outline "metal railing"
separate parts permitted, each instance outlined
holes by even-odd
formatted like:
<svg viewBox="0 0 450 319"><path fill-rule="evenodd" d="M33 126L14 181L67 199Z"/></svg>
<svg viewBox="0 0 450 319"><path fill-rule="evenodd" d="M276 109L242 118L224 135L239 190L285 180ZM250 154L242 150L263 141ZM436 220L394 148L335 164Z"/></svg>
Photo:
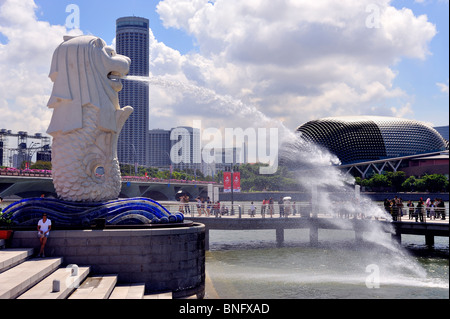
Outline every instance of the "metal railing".
<svg viewBox="0 0 450 319"><path fill-rule="evenodd" d="M38 177L51 177L52 175L51 171L49 170L37 169L25 169L5 168L1 168L0 171L0 175L9 176L17 176Z"/></svg>
<svg viewBox="0 0 450 319"><path fill-rule="evenodd" d="M347 219L357 218L358 219L367 219L373 216L364 213L364 207L358 208L347 206L330 206L318 208L316 212L313 212L312 205L304 202L295 203L288 206L276 203L272 205L268 205L245 203L235 203L233 207L230 202L221 202L220 205L204 203L199 205L194 202L185 203L173 202L160 202L172 213L181 211L187 217L219 217L252 218L256 217L261 218L282 217L286 218L299 217L313 217L318 214L321 217L331 217ZM403 207L401 210L397 209L389 210L388 214L392 216L393 221L411 221L424 222L438 220L448 220L449 212L449 208L447 207L432 210L424 208L419 210L415 207L411 214L408 207ZM383 204L378 204L380 209L384 210Z"/></svg>
<svg viewBox="0 0 450 319"><path fill-rule="evenodd" d="M139 176L122 176L122 181L128 182L126 181L148 182L169 184L171 183L194 184L206 184L221 185L214 181L187 180L179 179L165 179L153 177ZM11 168L0 168L0 175L9 176L15 176L38 177L52 177L52 170L34 169L21 169Z"/></svg>

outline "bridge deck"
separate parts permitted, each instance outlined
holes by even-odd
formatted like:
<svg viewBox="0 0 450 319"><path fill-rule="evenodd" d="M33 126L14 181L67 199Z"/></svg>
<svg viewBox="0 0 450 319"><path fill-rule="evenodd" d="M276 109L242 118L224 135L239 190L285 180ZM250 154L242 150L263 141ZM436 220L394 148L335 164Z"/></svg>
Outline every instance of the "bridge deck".
<svg viewBox="0 0 450 319"><path fill-rule="evenodd" d="M276 217L270 218L261 218L253 217L240 218L237 216L224 216L220 218L214 217L192 217L186 216L187 219L204 224L206 227L206 246L209 250L209 230L251 230L276 229L276 240L280 245L284 240L284 229L309 229L311 243L318 243L318 229L332 229L351 230L355 231L355 239L362 239L362 233L371 231L376 227L381 227L381 229L387 233L391 233L394 238L401 240L401 234L423 235L426 239L426 243L432 245L434 242L434 236L440 236L449 237L449 224L448 220L438 220L431 222L398 221L390 222L385 220L365 219L360 219L354 218L350 219L336 218L319 214L318 217L294 217L282 218Z"/></svg>

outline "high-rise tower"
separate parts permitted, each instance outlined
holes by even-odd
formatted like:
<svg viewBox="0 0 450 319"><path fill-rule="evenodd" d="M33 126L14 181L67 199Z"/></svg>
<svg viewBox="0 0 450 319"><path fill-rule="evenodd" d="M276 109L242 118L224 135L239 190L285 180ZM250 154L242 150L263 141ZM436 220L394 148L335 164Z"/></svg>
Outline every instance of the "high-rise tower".
<svg viewBox="0 0 450 319"><path fill-rule="evenodd" d="M129 105L133 107L134 111L126 122L119 137L118 144L118 158L121 163L125 163L143 165L148 165L148 141L149 119L149 91L146 83L137 81L123 80L123 88L119 93L119 102L121 107ZM129 75L142 76L149 76L149 20L145 18L135 17L123 17L116 20L116 53L128 56L131 60Z"/></svg>

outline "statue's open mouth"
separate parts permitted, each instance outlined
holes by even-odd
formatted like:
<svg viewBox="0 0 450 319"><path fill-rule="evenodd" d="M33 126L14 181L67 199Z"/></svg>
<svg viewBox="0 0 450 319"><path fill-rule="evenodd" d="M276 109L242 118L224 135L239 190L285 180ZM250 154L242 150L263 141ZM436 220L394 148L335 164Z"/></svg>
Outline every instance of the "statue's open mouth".
<svg viewBox="0 0 450 319"><path fill-rule="evenodd" d="M124 75L118 72L113 71L109 73L108 72L107 78L111 80L117 82L124 77Z"/></svg>
<svg viewBox="0 0 450 319"><path fill-rule="evenodd" d="M125 76L126 75L116 71L112 71L108 73L107 78L111 81L110 84L113 89L117 92L119 92L123 87L121 80L121 78L122 80Z"/></svg>

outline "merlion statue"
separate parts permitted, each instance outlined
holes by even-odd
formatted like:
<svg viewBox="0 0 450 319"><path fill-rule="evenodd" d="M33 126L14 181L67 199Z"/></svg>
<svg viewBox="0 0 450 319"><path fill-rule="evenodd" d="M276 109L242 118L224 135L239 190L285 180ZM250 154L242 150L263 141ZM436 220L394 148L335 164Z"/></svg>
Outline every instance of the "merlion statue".
<svg viewBox="0 0 450 319"><path fill-rule="evenodd" d="M76 37L64 37L64 42L60 44L54 52L49 76L54 83L52 93L47 106L53 109L53 114L47 133L53 137L52 152L52 172L55 189L59 197L67 201L73 201L96 202L117 199L121 189L121 177L117 153L117 140L123 125L134 109L129 106L120 109L118 98L118 93L123 87L119 79L127 74L131 62L129 58L118 54L101 39L94 36L80 36Z"/></svg>

